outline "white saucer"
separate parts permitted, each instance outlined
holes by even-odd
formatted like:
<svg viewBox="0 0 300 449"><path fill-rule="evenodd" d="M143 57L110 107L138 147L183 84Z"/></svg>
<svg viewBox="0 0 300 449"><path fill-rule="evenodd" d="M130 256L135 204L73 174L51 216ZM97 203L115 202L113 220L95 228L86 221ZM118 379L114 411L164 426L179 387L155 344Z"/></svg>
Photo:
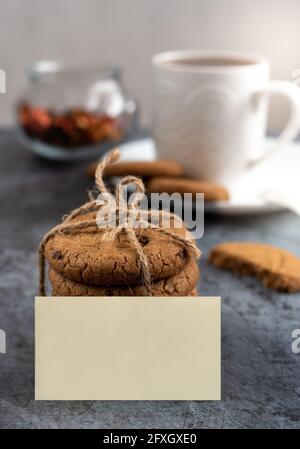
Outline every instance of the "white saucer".
<svg viewBox="0 0 300 449"><path fill-rule="evenodd" d="M241 189L238 182L233 185L227 187L230 193L230 200L226 201L210 203L208 202L205 203L205 211L209 212L232 215L251 214L267 213L284 210L286 208L281 205L269 202L256 194L252 190L249 197L249 188L246 194L244 193L242 187ZM148 138L123 144L119 147L122 154L122 160L132 160L151 161L156 159L156 152L155 145L152 139ZM299 158L300 156L300 142L293 142L284 149L284 153L288 158L296 153ZM266 146L273 146L275 139L271 138L266 138ZM270 176L268 172L266 176Z"/></svg>

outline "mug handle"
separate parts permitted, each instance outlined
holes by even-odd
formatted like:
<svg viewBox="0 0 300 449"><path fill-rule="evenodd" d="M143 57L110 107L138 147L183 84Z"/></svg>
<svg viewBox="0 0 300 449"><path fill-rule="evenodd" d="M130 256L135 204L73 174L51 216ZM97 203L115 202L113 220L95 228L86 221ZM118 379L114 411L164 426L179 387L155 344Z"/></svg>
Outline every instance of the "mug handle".
<svg viewBox="0 0 300 449"><path fill-rule="evenodd" d="M279 94L285 96L289 101L291 109L290 116L288 122L276 141L276 144L271 149L267 150L265 154L256 161L251 161L251 165L256 165L264 160L272 154L273 154L279 150L285 145L295 139L300 129L300 90L298 86L292 82L280 80L281 81L270 81L267 87L255 93L256 101L264 97L268 97L273 94Z"/></svg>

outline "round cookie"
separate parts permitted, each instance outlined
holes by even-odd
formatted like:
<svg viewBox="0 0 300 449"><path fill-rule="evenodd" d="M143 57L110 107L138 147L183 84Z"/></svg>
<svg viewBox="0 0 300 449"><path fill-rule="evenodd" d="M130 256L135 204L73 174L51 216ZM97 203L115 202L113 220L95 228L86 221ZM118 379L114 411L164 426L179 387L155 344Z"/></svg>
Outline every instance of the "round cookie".
<svg viewBox="0 0 300 449"><path fill-rule="evenodd" d="M228 191L223 187L217 184L205 181L196 180L187 178L174 178L170 177L168 178L158 177L149 180L146 185L147 192L154 193L161 193L165 192L171 194L177 192L181 194L187 193L191 193L194 195L197 193L203 193L205 201L213 201L228 200L229 196Z"/></svg>
<svg viewBox="0 0 300 449"><path fill-rule="evenodd" d="M107 166L104 171L104 176L108 177L117 176L124 176L131 175L141 177L171 176L174 177L183 175L183 169L179 163L175 161L171 160L158 160L154 161L123 161L114 163ZM95 171L98 164L98 162L92 164L87 168L86 173L87 175L92 177L95 175Z"/></svg>
<svg viewBox="0 0 300 449"><path fill-rule="evenodd" d="M67 279L52 268L50 268L48 273L50 282L56 295L61 296L145 296L145 289L143 285L121 286L116 286L106 287L89 285ZM197 262L194 258L189 258L183 269L179 273L162 280L152 283L152 290L153 296L187 296L194 290L199 278L199 270Z"/></svg>
<svg viewBox="0 0 300 449"><path fill-rule="evenodd" d="M141 282L141 273L136 252L125 233L120 234L113 240L103 239L103 231L96 228L83 231L77 234L69 235L57 234L48 241L45 247L45 254L48 264L66 278L88 284L105 286L124 285L135 285ZM149 263L150 274L153 281L160 280L178 273L185 266L187 259L187 253L183 246L170 237L152 229L137 229L136 234L142 246ZM77 217L74 221L80 221L93 218L95 214L91 213ZM185 235L186 229L173 228L172 231L181 235Z"/></svg>

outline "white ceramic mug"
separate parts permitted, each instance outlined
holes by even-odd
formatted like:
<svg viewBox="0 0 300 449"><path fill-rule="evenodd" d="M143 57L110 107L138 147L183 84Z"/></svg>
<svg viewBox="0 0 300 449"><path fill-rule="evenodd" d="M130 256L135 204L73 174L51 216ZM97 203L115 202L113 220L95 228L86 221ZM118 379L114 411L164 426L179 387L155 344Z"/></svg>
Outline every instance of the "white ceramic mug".
<svg viewBox="0 0 300 449"><path fill-rule="evenodd" d="M300 125L300 88L289 81L269 81L270 62L261 56L221 51L172 51L155 55L152 60L155 74L155 90L153 131L159 158L175 159L183 165L189 176L209 180L227 182L243 172L250 161L259 160L265 156L264 148L269 95L274 93L286 96L291 104L291 113L289 121L277 141L276 148L280 148L297 135Z"/></svg>

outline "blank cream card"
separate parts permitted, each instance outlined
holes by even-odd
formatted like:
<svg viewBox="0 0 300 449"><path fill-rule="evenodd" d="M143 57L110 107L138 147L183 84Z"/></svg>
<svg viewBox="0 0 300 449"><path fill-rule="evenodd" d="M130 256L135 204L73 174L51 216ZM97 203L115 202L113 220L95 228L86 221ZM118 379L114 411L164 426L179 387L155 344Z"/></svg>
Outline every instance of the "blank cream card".
<svg viewBox="0 0 300 449"><path fill-rule="evenodd" d="M138 297L37 297L35 303L35 399L40 400L219 400L221 393L221 300L216 297L164 297L160 298Z"/></svg>

